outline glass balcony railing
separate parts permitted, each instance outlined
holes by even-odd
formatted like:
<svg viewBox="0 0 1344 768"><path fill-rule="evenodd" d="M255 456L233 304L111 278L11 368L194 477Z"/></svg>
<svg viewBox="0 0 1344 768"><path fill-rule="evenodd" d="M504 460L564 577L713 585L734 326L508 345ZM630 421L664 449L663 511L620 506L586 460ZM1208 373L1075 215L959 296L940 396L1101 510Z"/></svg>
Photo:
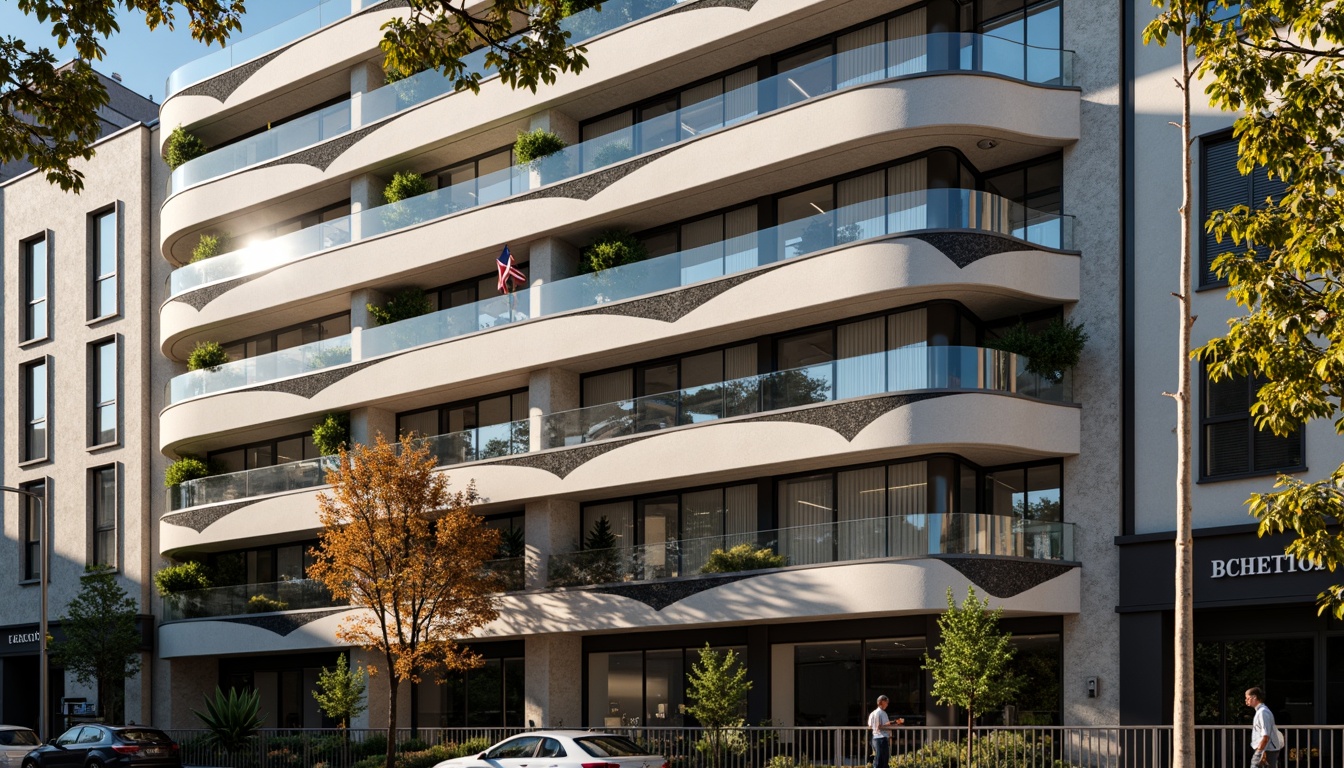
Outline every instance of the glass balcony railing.
<svg viewBox="0 0 1344 768"><path fill-rule="evenodd" d="M346 606L348 602L335 600L323 583L308 579L294 579L276 582L238 585L187 591L163 597L163 621L317 609ZM486 570L497 578L500 592L518 591L524 588L525 557L492 560L486 563Z"/></svg>
<svg viewBox="0 0 1344 768"><path fill-rule="evenodd" d="M589 550L551 555L548 560L548 587L559 587L663 579L703 574L714 550L726 550L742 544L769 549L782 559L781 566L812 565L882 558L919 558L945 554L998 556L1072 561L1074 528L1071 523L1021 520L1017 516L950 513L881 516L760 531L732 532L714 536L682 539L624 548Z"/></svg>
<svg viewBox="0 0 1344 768"><path fill-rule="evenodd" d="M926 347L920 346L842 359L831 362L550 414L542 417L542 431L547 447L569 446L715 420L878 394L922 390L973 390L1015 393L1047 401L1064 403L1072 401L1072 376L1068 371L1053 377L1027 372L1027 358L998 350L969 347Z"/></svg>
<svg viewBox="0 0 1344 768"><path fill-rule="evenodd" d="M170 97L190 85L213 76L270 52L321 28L347 17L383 0L360 0L353 6L351 0L326 0L307 11L188 63L174 70L166 80L165 98Z"/></svg>
<svg viewBox="0 0 1344 768"><path fill-rule="evenodd" d="M895 77L927 73L968 72L997 75L1039 84L1072 85L1073 52L1039 48L991 36L968 33L935 33L843 52L750 84L616 132L582 142L530 166L518 166L441 190L433 196L437 207L422 201L417 217L389 219L381 207L365 214L384 226L361 231L363 237L414 224L559 181L835 91ZM362 95L358 116L346 102L326 108L318 118L298 120L214 151L180 166L171 174L169 194L259 162L263 162L341 132L364 126L453 91L453 82L432 69ZM607 0L600 9L587 10L566 19L577 42L640 17L674 6L674 0ZM483 59L483 50L471 55Z"/></svg>
<svg viewBox="0 0 1344 768"><path fill-rule="evenodd" d="M163 621L185 619L336 607L345 604L335 600L322 582L305 579L297 579L276 582L238 585L188 591L163 597Z"/></svg>
<svg viewBox="0 0 1344 768"><path fill-rule="evenodd" d="M194 479L168 488L168 503L170 511L267 495L322 487L327 484L326 472L338 468L338 456L330 455L316 458ZM529 420L511 422L423 438L419 442L428 445L439 466L493 458L527 452L529 448Z"/></svg>
<svg viewBox="0 0 1344 768"><path fill-rule="evenodd" d="M961 229L1009 235L1043 247L1066 248L1072 247L1073 217L1036 211L987 192L953 189L919 191L870 200L710 244L587 275L581 275L362 331L358 356L352 356L349 335L176 376L168 383L168 403L280 378L305 374L333 365L369 359L495 327L663 291L748 270L758 266L864 240L929 229Z"/></svg>

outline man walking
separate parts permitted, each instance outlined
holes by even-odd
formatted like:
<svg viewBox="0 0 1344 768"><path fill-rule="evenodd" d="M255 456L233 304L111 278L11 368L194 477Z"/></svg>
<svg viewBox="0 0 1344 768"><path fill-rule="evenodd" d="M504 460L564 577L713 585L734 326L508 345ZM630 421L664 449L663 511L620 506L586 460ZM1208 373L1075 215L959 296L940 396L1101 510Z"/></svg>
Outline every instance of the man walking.
<svg viewBox="0 0 1344 768"><path fill-rule="evenodd" d="M889 698L885 695L880 695L876 700L877 708L871 712L868 718L868 725L870 729L874 755L873 762L873 768L889 768L891 753L889 732L894 728L904 723L903 718L899 718L893 723L885 712L889 704Z"/></svg>
<svg viewBox="0 0 1344 768"><path fill-rule="evenodd" d="M1245 705L1255 709L1252 731L1251 742L1254 751L1250 768L1277 768L1279 755L1283 745L1279 740L1278 732L1273 714L1263 702L1263 693L1260 688L1254 687L1245 691Z"/></svg>

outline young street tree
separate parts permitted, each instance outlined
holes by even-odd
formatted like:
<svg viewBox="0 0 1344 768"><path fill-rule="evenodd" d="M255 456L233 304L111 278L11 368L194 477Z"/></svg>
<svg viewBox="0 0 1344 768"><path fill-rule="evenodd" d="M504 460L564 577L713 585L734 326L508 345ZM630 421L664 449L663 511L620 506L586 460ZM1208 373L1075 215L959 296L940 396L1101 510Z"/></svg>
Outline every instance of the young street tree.
<svg viewBox="0 0 1344 768"><path fill-rule="evenodd" d="M46 25L60 46L72 45L76 62L60 68L58 54L43 46L0 33L0 162L26 160L47 174L48 180L66 190L78 192L84 187L82 173L71 162L92 157L101 126L97 111L108 103L107 92L88 64L104 57L106 39L120 31L119 23L132 11L141 12L148 28L172 27L185 15L193 38L207 44L225 44L231 32L241 30L246 0L97 0L64 4L50 0L16 0L19 10ZM386 69L398 78L433 68L452 80L456 89L478 90L484 71L467 68L462 59L474 49L485 47L484 65L510 87L536 89L539 84L553 84L559 72L578 72L587 66L583 48L572 44L559 22L575 7L574 0L497 0L473 10L454 0L407 0L407 15L386 22L382 42ZM525 27L528 35L513 34Z"/></svg>
<svg viewBox="0 0 1344 768"><path fill-rule="evenodd" d="M950 704L963 708L967 718L967 763L973 753L973 733L975 717L1005 704L1016 692L1021 683L1009 668L1016 651L1010 643L1011 634L999 631L998 622L1003 609L988 611L988 598L982 601L976 598L974 588L970 587L966 598L958 608L950 588L947 593L948 609L938 620L941 638L936 657L926 654L922 668L930 671L933 678L932 694L939 704Z"/></svg>
<svg viewBox="0 0 1344 768"><path fill-rule="evenodd" d="M1219 256L1213 269L1229 283L1228 296L1247 312L1228 321L1228 333L1198 350L1213 380L1250 375L1263 381L1251 410L1258 427L1285 437L1314 419L1333 419L1336 434L1344 434L1344 204L1339 185L1344 166L1339 144L1344 118L1344 8L1329 0L1259 0L1240 4L1239 24L1211 24L1195 45L1210 83L1206 92L1213 105L1242 113L1236 124L1242 173L1265 173L1286 183L1284 195L1253 210L1244 206L1213 214L1208 227L1237 248ZM1315 482L1281 474L1272 492L1251 495L1250 512L1260 520L1260 534L1292 531L1296 536L1285 552L1333 570L1344 564L1344 532L1328 526L1344 518L1344 464ZM1337 584L1318 595L1319 610L1344 619L1344 585Z"/></svg>
<svg viewBox="0 0 1344 768"><path fill-rule="evenodd" d="M698 662L694 662L687 676L686 698L689 702L684 709L708 731L708 738L705 742L713 766L719 766L728 740L728 731L742 727L747 694L752 686L751 681L746 679L747 669L739 663L735 653L731 649L722 654L712 650L707 643L699 652Z"/></svg>
<svg viewBox="0 0 1344 768"><path fill-rule="evenodd" d="M450 493L446 476L434 472L436 461L427 448L404 437L400 445L390 444L379 434L375 444L340 452L338 466L327 473L332 492L319 494L319 517L324 526L308 574L331 590L333 597L365 610L345 620L336 633L339 639L381 655L385 667L368 666L369 675L388 675L388 720L386 766L394 766L399 687L402 682L418 683L429 671L466 669L480 664L479 656L455 641L498 617L494 606L495 578L484 569L499 547L499 535L470 510L475 489Z"/></svg>
<svg viewBox="0 0 1344 768"><path fill-rule="evenodd" d="M143 638L136 625L138 606L116 580L112 570L103 566L90 566L81 580L81 589L68 605L66 617L61 621L65 639L53 646L52 661L74 674L81 683L96 685L103 715L111 722L118 723L124 720L125 682L140 672Z"/></svg>
<svg viewBox="0 0 1344 768"><path fill-rule="evenodd" d="M358 667L352 668L347 661L347 654L339 654L336 666L332 670L322 667L318 677L317 689L312 692L319 707L326 716L338 721L340 729L345 729L353 718L367 710L367 705L364 699L366 688L366 680L363 670Z"/></svg>

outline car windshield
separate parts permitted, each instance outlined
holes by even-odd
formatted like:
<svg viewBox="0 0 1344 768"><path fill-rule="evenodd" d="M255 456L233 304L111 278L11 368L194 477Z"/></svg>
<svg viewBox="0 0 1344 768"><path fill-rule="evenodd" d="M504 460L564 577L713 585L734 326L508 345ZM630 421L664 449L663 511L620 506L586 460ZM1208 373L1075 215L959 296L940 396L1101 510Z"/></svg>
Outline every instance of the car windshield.
<svg viewBox="0 0 1344 768"><path fill-rule="evenodd" d="M0 730L0 746L40 746L41 742L33 731L27 730Z"/></svg>
<svg viewBox="0 0 1344 768"><path fill-rule="evenodd" d="M171 739L164 733L160 731L147 729L125 729L117 732L118 736L125 741L165 744L171 743Z"/></svg>
<svg viewBox="0 0 1344 768"><path fill-rule="evenodd" d="M618 757L641 756L651 754L648 750L641 748L631 741L622 736L596 736L579 738L575 740L578 745L592 757Z"/></svg>

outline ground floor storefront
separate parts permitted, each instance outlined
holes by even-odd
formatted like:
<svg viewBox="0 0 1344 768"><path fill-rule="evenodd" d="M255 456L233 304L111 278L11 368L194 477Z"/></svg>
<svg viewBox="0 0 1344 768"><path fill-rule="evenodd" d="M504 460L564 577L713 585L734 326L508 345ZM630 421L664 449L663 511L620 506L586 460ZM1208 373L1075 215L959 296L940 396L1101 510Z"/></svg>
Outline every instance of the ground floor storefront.
<svg viewBox="0 0 1344 768"><path fill-rule="evenodd" d="M1344 722L1344 623L1317 614L1316 595L1343 577L1284 556L1287 536L1258 537L1253 526L1196 531L1194 551L1195 704L1198 725L1249 724L1253 712L1242 703L1245 689L1260 686L1280 725L1299 726ZM1173 691L1174 620L1172 610L1174 547L1171 535L1121 537L1121 630L1121 724L1169 724Z"/></svg>

